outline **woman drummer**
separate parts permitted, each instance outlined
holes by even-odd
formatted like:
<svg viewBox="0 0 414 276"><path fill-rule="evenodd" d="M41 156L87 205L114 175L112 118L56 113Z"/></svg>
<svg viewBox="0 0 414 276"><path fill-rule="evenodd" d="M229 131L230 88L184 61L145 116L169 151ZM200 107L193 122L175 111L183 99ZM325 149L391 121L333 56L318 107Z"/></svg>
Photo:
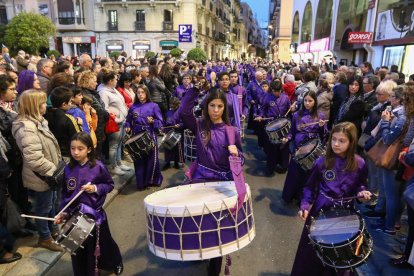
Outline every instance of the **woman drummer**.
<svg viewBox="0 0 414 276"><path fill-rule="evenodd" d="M237 156L242 157L242 148L240 134L238 130L229 124L227 103L225 93L218 89L213 90L206 96L206 100L203 109L203 115L200 119L195 117L192 110L192 103L198 98L200 84L196 84L192 89L188 90L183 99L179 112L185 127L189 129L194 133L197 150L197 160L191 164L189 171L185 172L188 179L187 183L198 183L216 181L229 181L234 179L230 170L229 155L231 154ZM222 257L218 257L210 260L209 267L209 275L219 275L221 270ZM226 131L234 133L235 142L234 146L229 144L229 138Z"/></svg>
<svg viewBox="0 0 414 276"><path fill-rule="evenodd" d="M137 189L141 190L145 189L149 186L161 186L163 178L161 174L158 155L157 134L161 127L162 127L163 121L160 109L156 103L151 102L148 88L144 85L139 85L137 88L136 96L133 104L129 110L126 120L125 127L127 134L132 130L132 135L136 135L145 131L149 134L155 146L144 158L134 160L135 173Z"/></svg>
<svg viewBox="0 0 414 276"><path fill-rule="evenodd" d="M371 195L370 191L365 191L368 171L364 160L356 154L357 136L357 129L353 123L347 122L336 124L331 132L327 146L326 156L319 158L313 168L304 188L300 207L299 216L306 221L305 226L310 225L310 217L316 217L321 210L328 210L333 207L338 199L356 196L360 198L362 202L370 199ZM291 275L293 276L306 275L312 276L327 275L352 275L349 270L335 271L335 269L324 266L316 254L309 241L307 228L308 227L304 227L296 255ZM353 201L349 201L345 204L352 205Z"/></svg>
<svg viewBox="0 0 414 276"><path fill-rule="evenodd" d="M287 112L290 108L290 100L282 91L282 83L278 80L273 80L270 85L270 89L271 93L266 94L263 100L263 104L259 107L258 117L254 118L261 123L265 117L270 120L268 122L275 119L284 117ZM259 133L261 134L264 142L264 150L266 155L267 169L267 176L274 176L274 170L279 173L283 173L287 170L289 155L287 144L275 144L271 142L269 137L265 131Z"/></svg>
<svg viewBox="0 0 414 276"><path fill-rule="evenodd" d="M286 143L290 141L289 149L293 155L302 145L313 139L318 139L323 142L328 132L324 114L317 112L317 96L315 92L311 91L304 95L302 106L299 111L295 112L292 118L290 132L287 138L283 138L281 142ZM294 158L291 158L283 190L282 197L287 204L294 199L299 199L304 184L309 175L309 171L304 170L297 162Z"/></svg>

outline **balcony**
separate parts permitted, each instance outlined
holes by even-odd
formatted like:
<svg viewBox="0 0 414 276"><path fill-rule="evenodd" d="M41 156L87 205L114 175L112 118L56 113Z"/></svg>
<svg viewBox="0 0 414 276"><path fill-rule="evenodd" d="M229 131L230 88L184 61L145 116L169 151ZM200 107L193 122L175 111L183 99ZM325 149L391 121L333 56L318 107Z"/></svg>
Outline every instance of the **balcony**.
<svg viewBox="0 0 414 276"><path fill-rule="evenodd" d="M134 22L135 24L135 31L145 31L145 21L136 21Z"/></svg>
<svg viewBox="0 0 414 276"><path fill-rule="evenodd" d="M86 30L85 19L85 18L69 16L59 16L57 19L57 25L56 23L57 30Z"/></svg>
<svg viewBox="0 0 414 276"><path fill-rule="evenodd" d="M118 22L107 22L108 30L109 31L118 31Z"/></svg>
<svg viewBox="0 0 414 276"><path fill-rule="evenodd" d="M173 31L173 22L171 21L164 21L163 24L163 31Z"/></svg>

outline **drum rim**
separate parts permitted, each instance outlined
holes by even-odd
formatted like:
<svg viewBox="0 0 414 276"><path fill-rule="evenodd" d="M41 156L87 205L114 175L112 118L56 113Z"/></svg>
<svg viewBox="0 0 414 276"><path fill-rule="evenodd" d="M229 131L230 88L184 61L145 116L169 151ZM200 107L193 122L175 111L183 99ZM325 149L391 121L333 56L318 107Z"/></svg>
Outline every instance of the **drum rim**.
<svg viewBox="0 0 414 276"><path fill-rule="evenodd" d="M184 215L189 216L189 215L194 216L206 214L206 209L211 213L216 212L222 210L227 210L222 207L224 203L229 209L236 205L237 201L237 191L235 186L234 181L216 181L214 182L206 182L186 185L182 185L174 187L164 189L153 193L149 195L144 198L144 205L147 215L167 216L178 217L184 217ZM235 194L230 197L223 198L219 200L212 202L207 202L210 204L206 206L206 202L193 204L191 205L183 204L180 206L168 206L167 204L163 206L157 205L150 201L150 200L158 195L164 194L170 191L180 189L191 189L194 187L202 187L209 186L213 187L218 186L224 184L233 188ZM252 208L251 192L249 184L245 183L246 187L246 195L243 204L249 204L251 210Z"/></svg>
<svg viewBox="0 0 414 276"><path fill-rule="evenodd" d="M319 242L311 238L311 236L310 229L312 225L323 212L326 212L334 210L336 208L331 208L333 209L323 211L323 210L320 211L316 217L312 219L311 223L309 225L308 236L310 241L314 244L324 248L328 248L341 247L350 243L354 242L359 236L364 234L364 232L368 232L366 228L365 223L361 214L357 212L354 208L340 208L342 209L351 210L358 217L359 221L359 227L357 233L345 241L343 241L339 243L325 243Z"/></svg>
<svg viewBox="0 0 414 276"><path fill-rule="evenodd" d="M140 132L131 136L127 139L126 138L124 145L125 143L125 145L135 141L139 138L143 136L145 136L145 133L148 137L148 139L150 139L151 141L151 139L147 131L143 131L141 132Z"/></svg>
<svg viewBox="0 0 414 276"><path fill-rule="evenodd" d="M281 129L285 127L290 123L290 120L286 118L278 118L276 119L271 121L266 124L265 128L266 132L268 129L267 129L271 124L276 122L279 121L285 120L285 124L284 124L280 127L277 129L271 131L271 132L278 131L276 130Z"/></svg>
<svg viewBox="0 0 414 276"><path fill-rule="evenodd" d="M366 231L363 233L367 235L369 239L368 240L369 244L368 245L368 251L361 260L359 260L351 265L341 266L334 265L326 261L325 258L321 257L319 251L315 250L318 257L321 261L324 264L330 267L338 269L346 269L353 268L358 266L368 258L373 251L373 241L371 236L368 231Z"/></svg>

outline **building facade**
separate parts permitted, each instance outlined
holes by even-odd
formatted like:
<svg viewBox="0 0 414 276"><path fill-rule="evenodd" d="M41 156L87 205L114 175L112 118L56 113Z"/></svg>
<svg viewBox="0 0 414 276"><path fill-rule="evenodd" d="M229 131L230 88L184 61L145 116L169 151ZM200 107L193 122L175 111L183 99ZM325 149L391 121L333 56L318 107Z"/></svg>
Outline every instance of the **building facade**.
<svg viewBox="0 0 414 276"><path fill-rule="evenodd" d="M253 12L249 5L245 2L241 2L241 19L243 23L244 27L245 36L247 37L247 50L245 58L249 58L258 56L265 57L265 49L267 44L265 39L264 34L258 23L257 18L254 17Z"/></svg>
<svg viewBox="0 0 414 276"><path fill-rule="evenodd" d="M293 59L297 61L302 60L306 61L310 60L316 63L320 63L323 58L328 60L334 56L338 56L338 61L348 65L352 63L358 64L369 59L369 55L373 53L367 44L352 44L348 43L348 36L350 32L364 32L368 30L374 13L373 8L368 8L369 0L313 0L311 1L294 1L293 9L292 32L292 42L294 50Z"/></svg>
<svg viewBox="0 0 414 276"><path fill-rule="evenodd" d="M270 58L274 61L286 61L290 60L290 52L292 24L292 14L293 2L290 0L270 0L269 5L269 24L268 28L269 32L270 52Z"/></svg>

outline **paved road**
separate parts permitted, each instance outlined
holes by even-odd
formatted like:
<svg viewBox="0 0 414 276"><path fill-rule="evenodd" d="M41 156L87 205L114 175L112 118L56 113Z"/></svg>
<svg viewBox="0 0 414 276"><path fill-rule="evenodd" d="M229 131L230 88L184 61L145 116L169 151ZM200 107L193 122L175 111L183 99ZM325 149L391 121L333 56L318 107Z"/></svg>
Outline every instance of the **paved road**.
<svg viewBox="0 0 414 276"><path fill-rule="evenodd" d="M231 254L232 258L231 275L258 275L262 276L279 275L289 275L295 254L303 223L296 217L297 207L292 205L286 206L281 199L281 191L283 186L285 175L279 175L269 178L263 176L265 168L264 153L258 149L255 137L248 135L245 144L245 150L246 163L244 167L246 180L251 187L254 213L256 225L256 237L251 244L239 251ZM195 275L199 276L206 275L207 262L186 262L170 261L154 256L148 249L146 239L146 226L143 205L144 197L159 189L157 188L141 192L136 190L133 180L115 199L107 209L111 231L121 250L123 257L125 269L123 275L166 275L170 276L179 275ZM66 253L46 275L50 276L61 275L72 275L70 256ZM183 172L175 169L170 169L164 173L163 188L179 185L183 178Z"/></svg>

